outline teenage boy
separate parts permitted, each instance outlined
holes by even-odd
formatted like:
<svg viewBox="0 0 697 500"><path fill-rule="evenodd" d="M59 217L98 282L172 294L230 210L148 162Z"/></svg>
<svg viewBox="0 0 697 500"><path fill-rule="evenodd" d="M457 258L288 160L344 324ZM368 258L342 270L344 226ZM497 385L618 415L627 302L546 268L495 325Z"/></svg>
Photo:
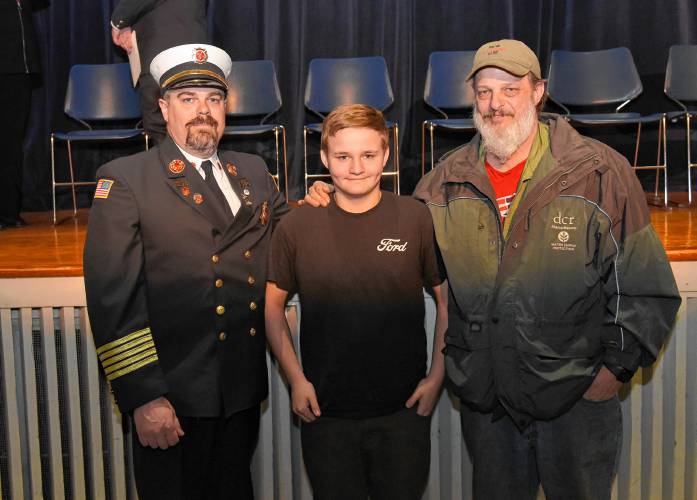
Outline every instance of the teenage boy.
<svg viewBox="0 0 697 500"><path fill-rule="evenodd" d="M447 317L443 279L439 270L429 209L417 201L380 190L380 177L389 155L387 128L382 113L366 105L346 105L336 108L323 122L320 156L335 185L334 202L322 209L303 205L286 216L272 237L265 311L267 339L291 386L293 412L300 417L303 457L316 499L420 499L427 483L430 451L430 415L439 397L444 371L442 348ZM284 312L288 295L298 292L303 309L300 338L302 368L294 350ZM438 309L431 367L426 377L427 361L423 287L432 287Z"/></svg>

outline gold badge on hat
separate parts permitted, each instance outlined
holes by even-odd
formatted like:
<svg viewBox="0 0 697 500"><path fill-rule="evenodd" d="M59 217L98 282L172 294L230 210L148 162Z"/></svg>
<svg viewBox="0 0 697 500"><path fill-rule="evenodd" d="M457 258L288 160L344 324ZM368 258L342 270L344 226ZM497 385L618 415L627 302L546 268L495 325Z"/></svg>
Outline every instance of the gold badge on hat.
<svg viewBox="0 0 697 500"><path fill-rule="evenodd" d="M201 64L207 62L208 58L208 54L206 49L202 47L196 47L198 48L194 48L193 55L194 62Z"/></svg>
<svg viewBox="0 0 697 500"><path fill-rule="evenodd" d="M184 171L185 165L183 161L179 159L175 159L170 162L168 166L169 170L172 174L179 174Z"/></svg>
<svg viewBox="0 0 697 500"><path fill-rule="evenodd" d="M202 195L199 193L194 193L193 198L194 202L199 205L202 204L204 200L203 195Z"/></svg>
<svg viewBox="0 0 697 500"><path fill-rule="evenodd" d="M237 176L237 169L235 165L231 163L227 163L226 167L230 175L234 177L235 176Z"/></svg>
<svg viewBox="0 0 697 500"><path fill-rule="evenodd" d="M266 226L269 220L270 213L269 212L268 202L264 201L261 207L261 213L259 219L259 221L262 226Z"/></svg>

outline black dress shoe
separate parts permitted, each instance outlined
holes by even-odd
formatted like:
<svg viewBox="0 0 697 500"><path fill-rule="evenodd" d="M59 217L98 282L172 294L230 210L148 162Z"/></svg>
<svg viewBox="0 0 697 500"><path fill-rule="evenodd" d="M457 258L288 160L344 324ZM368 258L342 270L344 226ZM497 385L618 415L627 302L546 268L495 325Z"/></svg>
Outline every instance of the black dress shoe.
<svg viewBox="0 0 697 500"><path fill-rule="evenodd" d="M11 228L18 228L26 225L26 222L19 216L4 216L0 218L0 229Z"/></svg>

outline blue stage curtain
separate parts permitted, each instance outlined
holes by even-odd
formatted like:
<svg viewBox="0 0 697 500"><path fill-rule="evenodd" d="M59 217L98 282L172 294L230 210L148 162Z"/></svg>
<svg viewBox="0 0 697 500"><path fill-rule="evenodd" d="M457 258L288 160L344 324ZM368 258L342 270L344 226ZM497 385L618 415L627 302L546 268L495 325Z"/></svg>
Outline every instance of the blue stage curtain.
<svg viewBox="0 0 697 500"><path fill-rule="evenodd" d="M697 43L697 4L692 0L663 1L645 0L370 0L209 0L209 29L211 41L227 50L233 59L272 59L276 66L284 104L275 121L287 125L292 195L301 195L302 124L314 119L302 106L308 63L312 58L383 55L388 62L396 103L387 111L387 118L400 122L403 192L411 192L420 172L420 123L433 115L423 104L423 90L428 59L431 51L476 49L482 42L502 38L521 38L540 56L544 74L552 49L593 50L625 45L633 52L644 86L644 93L631 109L646 112L677 109L662 95L663 80L669 46L674 44ZM62 112L68 72L72 64L123 62L126 54L110 42L109 17L116 0L53 0L49 8L34 15L42 53L43 82L34 92L32 113L25 148L25 210L47 210L50 205L50 162L48 137L51 131L77 127ZM671 189L685 189L683 130L669 135ZM82 148L79 152L81 177L92 178L98 165L117 155L133 152L137 147L106 151L98 148ZM632 140L631 133L606 140L623 149ZM90 189L86 189L80 199L82 207L90 203ZM66 208L70 201L66 189L58 200ZM58 151L59 166L66 167L65 152ZM654 154L650 143L644 148L649 158ZM446 147L457 145L462 140L456 137Z"/></svg>

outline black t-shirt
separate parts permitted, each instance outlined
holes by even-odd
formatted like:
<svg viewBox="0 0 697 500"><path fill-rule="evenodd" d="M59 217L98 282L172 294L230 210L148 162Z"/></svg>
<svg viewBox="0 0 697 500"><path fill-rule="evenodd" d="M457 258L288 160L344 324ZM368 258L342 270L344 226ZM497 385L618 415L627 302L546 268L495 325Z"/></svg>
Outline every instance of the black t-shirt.
<svg viewBox="0 0 697 500"><path fill-rule="evenodd" d="M302 363L306 377L314 385L323 415L347 418L364 418L388 414L401 409L426 371L426 338L424 326L424 286L434 286L443 282L438 269L431 217L427 208L417 200L384 192L378 205L366 212L358 214L344 212L334 201L326 208L298 207L284 218L272 236L268 279L290 293L298 292L302 306L300 342Z"/></svg>

